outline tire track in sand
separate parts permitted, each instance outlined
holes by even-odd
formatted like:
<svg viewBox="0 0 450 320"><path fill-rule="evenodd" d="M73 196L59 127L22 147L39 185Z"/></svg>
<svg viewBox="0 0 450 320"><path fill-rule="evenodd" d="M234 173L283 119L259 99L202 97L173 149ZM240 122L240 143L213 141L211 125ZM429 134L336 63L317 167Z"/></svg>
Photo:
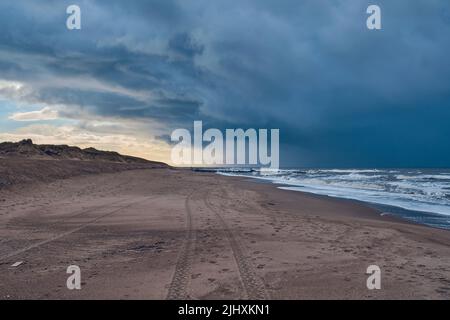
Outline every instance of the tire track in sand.
<svg viewBox="0 0 450 320"><path fill-rule="evenodd" d="M189 202L196 191L195 191L188 195L185 201L186 221L186 233L183 246L179 254L177 262L175 267L175 271L171 281L166 299L169 300L181 300L186 299L188 295L187 291L191 274L191 267L194 255L196 237L196 233L193 227L193 220L191 207Z"/></svg>
<svg viewBox="0 0 450 320"><path fill-rule="evenodd" d="M204 199L206 206L215 214L221 225L228 239L236 262L243 287L245 288L248 299L253 300L262 300L269 299L269 295L266 290L263 280L257 275L251 263L247 259L235 233L228 225L218 210L213 207L209 200L209 192L207 192Z"/></svg>
<svg viewBox="0 0 450 320"><path fill-rule="evenodd" d="M144 199L136 201L109 212L80 225L77 227L65 232L52 237L45 240L39 241L33 244L21 249L16 250L7 254L0 256L0 262L39 247L59 239L67 236L83 229L89 226L106 217L114 214L122 210L132 206L138 203L148 200L148 197ZM89 208L86 212L78 213L80 214L90 212L93 210Z"/></svg>

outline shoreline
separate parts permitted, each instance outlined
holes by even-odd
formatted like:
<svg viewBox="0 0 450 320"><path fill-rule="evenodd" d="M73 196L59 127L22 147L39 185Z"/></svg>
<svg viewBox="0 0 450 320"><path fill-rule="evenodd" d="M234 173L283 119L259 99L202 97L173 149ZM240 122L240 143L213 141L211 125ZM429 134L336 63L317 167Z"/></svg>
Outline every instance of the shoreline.
<svg viewBox="0 0 450 320"><path fill-rule="evenodd" d="M251 183L266 185L275 190L288 193L291 197L295 197L295 194L299 193L303 197L308 197L322 201L327 201L334 202L337 204L349 204L365 208L364 213L361 218L388 220L393 222L402 223L430 228L440 230L447 230L445 229L419 223L388 213L383 215L384 211L378 208L378 204L366 202L366 201L318 194L311 192L282 189L283 184L273 183L270 181L258 180L250 177L224 176L230 178L237 178L240 183ZM395 206L386 206L390 208ZM358 218L358 215L353 217Z"/></svg>
<svg viewBox="0 0 450 320"><path fill-rule="evenodd" d="M449 221L446 215L427 211L408 209L403 207L390 204L386 204L340 196L332 196L324 194L316 193L312 191L296 190L290 188L296 188L291 185L268 179L262 179L258 177L245 176L224 174L216 173L226 177L234 177L246 179L255 183L267 184L272 185L276 188L281 190L313 195L320 197L324 197L324 199L331 199L352 201L379 211L381 216L389 216L394 219L413 224L444 230L450 231ZM444 220L447 222L444 223L438 220ZM436 222L432 221L435 216ZM210 173L214 171L206 171ZM419 221L423 219L423 223Z"/></svg>
<svg viewBox="0 0 450 320"><path fill-rule="evenodd" d="M183 169L144 169L113 173L84 175L0 192L0 238L4 239L0 244L0 299L292 299L450 299L450 235L448 231L415 224L388 216L380 216L379 211L352 200L335 198L281 189L243 177L226 177L211 173L201 173ZM68 265L78 265L82 272L82 291L65 289ZM368 290L366 270L371 265L378 265L382 271L382 290ZM24 262L13 268L18 261Z"/></svg>

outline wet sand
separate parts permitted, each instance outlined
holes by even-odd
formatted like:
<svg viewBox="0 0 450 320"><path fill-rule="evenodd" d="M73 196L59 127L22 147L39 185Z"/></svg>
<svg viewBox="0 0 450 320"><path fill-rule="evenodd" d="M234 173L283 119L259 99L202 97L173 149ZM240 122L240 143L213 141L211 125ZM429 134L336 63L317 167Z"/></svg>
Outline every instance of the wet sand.
<svg viewBox="0 0 450 320"><path fill-rule="evenodd" d="M247 180L185 170L151 169L81 176L43 183L22 184L0 190L0 299L285 299L450 299L450 232L412 224L384 216L375 210L353 201L339 200L296 192L280 190L272 185L252 182ZM370 264L381 267L381 290L367 290L365 271ZM82 290L68 290L66 268L75 264L81 268ZM18 267L11 266L17 262L23 262Z"/></svg>

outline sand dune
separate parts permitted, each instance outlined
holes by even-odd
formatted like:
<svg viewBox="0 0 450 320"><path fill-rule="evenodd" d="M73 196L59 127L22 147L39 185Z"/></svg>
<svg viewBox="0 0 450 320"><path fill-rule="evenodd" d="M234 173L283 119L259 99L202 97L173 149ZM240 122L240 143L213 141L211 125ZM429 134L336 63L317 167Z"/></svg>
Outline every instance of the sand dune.
<svg viewBox="0 0 450 320"><path fill-rule="evenodd" d="M158 168L168 168L169 166L163 163L143 159L124 155L114 152L102 151L91 148L84 149L63 145L36 145L30 140L24 140L16 143L10 142L0 143L0 189L17 184L26 184L38 182L50 182L59 179L65 179L76 176L91 174L107 173L118 172L128 170Z"/></svg>

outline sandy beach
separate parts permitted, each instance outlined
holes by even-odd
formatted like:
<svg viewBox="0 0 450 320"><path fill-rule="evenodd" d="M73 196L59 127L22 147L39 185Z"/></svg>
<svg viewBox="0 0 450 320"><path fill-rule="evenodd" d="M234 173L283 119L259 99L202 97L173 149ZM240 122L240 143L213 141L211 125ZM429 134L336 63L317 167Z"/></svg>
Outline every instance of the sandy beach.
<svg viewBox="0 0 450 320"><path fill-rule="evenodd" d="M387 299L450 299L450 232L412 224L391 218L360 203L277 189L274 185L260 183L240 178L173 169L145 169L110 173L85 175L39 183L24 183L0 189L0 299ZM366 270L369 265L378 265L381 269L381 290L368 290L366 286ZM66 289L67 269L72 264L81 268L82 290Z"/></svg>

